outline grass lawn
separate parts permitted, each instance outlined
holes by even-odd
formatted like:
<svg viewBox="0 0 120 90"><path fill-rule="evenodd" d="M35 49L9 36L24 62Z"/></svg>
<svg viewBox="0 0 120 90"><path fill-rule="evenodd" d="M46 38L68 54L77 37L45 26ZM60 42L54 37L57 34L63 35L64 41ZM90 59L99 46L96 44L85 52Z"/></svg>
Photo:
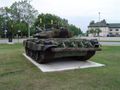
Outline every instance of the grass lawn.
<svg viewBox="0 0 120 90"><path fill-rule="evenodd" d="M42 72L36 67L27 60L26 59L22 54L24 51L23 47L21 44L9 45L1 44L0 47L0 90L120 90L120 46L106 46L102 47L103 51L97 53L91 60L101 63L106 64L106 66L105 67L95 68L81 69L65 71L60 72L44 73Z"/></svg>

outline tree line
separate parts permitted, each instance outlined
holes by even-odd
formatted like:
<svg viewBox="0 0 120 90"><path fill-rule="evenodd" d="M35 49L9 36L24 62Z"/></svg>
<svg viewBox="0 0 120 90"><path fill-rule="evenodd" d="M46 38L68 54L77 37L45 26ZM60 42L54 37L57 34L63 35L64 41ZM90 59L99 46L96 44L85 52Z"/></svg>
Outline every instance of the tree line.
<svg viewBox="0 0 120 90"><path fill-rule="evenodd" d="M12 32L13 36L14 37L18 35L19 33L22 37L26 37L32 35L35 31L36 27L39 27L43 29L47 29L61 27L67 27L68 30L74 34L72 35L77 35L82 34L82 33L81 29L75 26L76 25L69 24L67 19L61 18L58 16L51 14L39 14L37 10L33 8L31 4L30 5L30 1L26 0L24 0L22 1L15 2L9 7L1 7L0 10L0 37L7 37L7 33L10 32Z"/></svg>
<svg viewBox="0 0 120 90"><path fill-rule="evenodd" d="M93 34L91 35L95 37L96 36L100 36L101 31L102 33L101 29L97 28L95 29L91 29L86 31L87 37L89 34Z"/></svg>

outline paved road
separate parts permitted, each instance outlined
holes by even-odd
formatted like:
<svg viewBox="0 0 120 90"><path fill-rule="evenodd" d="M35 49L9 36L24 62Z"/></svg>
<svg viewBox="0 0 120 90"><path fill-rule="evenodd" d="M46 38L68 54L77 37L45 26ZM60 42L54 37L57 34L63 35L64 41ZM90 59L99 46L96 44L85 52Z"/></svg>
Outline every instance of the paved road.
<svg viewBox="0 0 120 90"><path fill-rule="evenodd" d="M13 43L21 43L24 42L22 41L26 39L14 39L13 38ZM0 44L3 44L8 43L8 39L2 39L1 41L0 39Z"/></svg>
<svg viewBox="0 0 120 90"><path fill-rule="evenodd" d="M101 45L105 45L114 46L120 46L120 42L100 42ZM24 40L26 39L18 39L20 40L16 39L13 39L13 43L22 43L23 41ZM0 44L8 43L8 40L6 39L2 39L4 40L0 40Z"/></svg>
<svg viewBox="0 0 120 90"><path fill-rule="evenodd" d="M86 39L97 39L101 41L117 41L115 42L120 41L120 37L75 37L79 39L81 38Z"/></svg>
<svg viewBox="0 0 120 90"><path fill-rule="evenodd" d="M120 42L100 42L101 45L114 46L120 46Z"/></svg>

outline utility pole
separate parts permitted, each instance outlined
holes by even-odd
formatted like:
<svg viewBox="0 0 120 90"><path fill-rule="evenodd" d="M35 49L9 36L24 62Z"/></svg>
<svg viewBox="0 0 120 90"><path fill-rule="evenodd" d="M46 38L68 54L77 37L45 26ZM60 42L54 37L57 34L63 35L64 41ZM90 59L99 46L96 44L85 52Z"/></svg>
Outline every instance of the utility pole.
<svg viewBox="0 0 120 90"><path fill-rule="evenodd" d="M99 11L98 15L99 13L99 21L100 23L101 16L100 15L101 13Z"/></svg>
<svg viewBox="0 0 120 90"><path fill-rule="evenodd" d="M28 38L30 38L30 26L28 22Z"/></svg>
<svg viewBox="0 0 120 90"><path fill-rule="evenodd" d="M52 27L51 28L53 29L53 20L51 20L51 25Z"/></svg>
<svg viewBox="0 0 120 90"><path fill-rule="evenodd" d="M100 23L101 16L100 15L101 13L99 11L98 15L99 13L99 21ZM98 36L98 41L100 41L100 36ZM99 27L98 28L99 30Z"/></svg>
<svg viewBox="0 0 120 90"><path fill-rule="evenodd" d="M31 33L30 29L31 25L30 26L30 21L28 20L27 24L28 22L28 38L30 38ZM32 0L28 0L28 5L29 3L28 7L29 9L30 1Z"/></svg>

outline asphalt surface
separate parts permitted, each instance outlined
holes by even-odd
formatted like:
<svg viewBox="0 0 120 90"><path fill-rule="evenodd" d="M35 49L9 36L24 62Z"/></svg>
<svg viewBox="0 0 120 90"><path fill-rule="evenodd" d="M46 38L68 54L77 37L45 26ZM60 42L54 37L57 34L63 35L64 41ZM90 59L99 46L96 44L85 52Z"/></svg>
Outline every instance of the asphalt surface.
<svg viewBox="0 0 120 90"><path fill-rule="evenodd" d="M26 39L13 39L13 43L21 43ZM0 44L4 44L8 43L8 39L1 39L0 42Z"/></svg>
<svg viewBox="0 0 120 90"><path fill-rule="evenodd" d="M112 46L120 46L120 42L100 42L101 45Z"/></svg>

